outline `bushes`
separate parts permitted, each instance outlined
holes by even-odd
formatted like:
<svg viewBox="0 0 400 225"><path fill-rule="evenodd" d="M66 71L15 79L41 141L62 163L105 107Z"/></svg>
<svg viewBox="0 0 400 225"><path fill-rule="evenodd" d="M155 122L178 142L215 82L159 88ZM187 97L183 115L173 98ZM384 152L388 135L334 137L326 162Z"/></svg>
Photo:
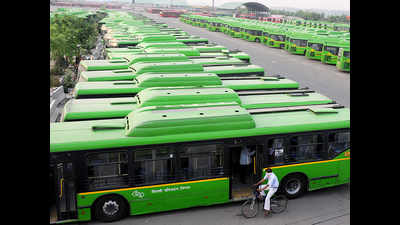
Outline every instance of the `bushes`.
<svg viewBox="0 0 400 225"><path fill-rule="evenodd" d="M72 88L76 85L75 84L74 80L75 74L72 69L67 69L66 68L65 73L63 80L63 83L64 93L68 93L68 89L71 88Z"/></svg>

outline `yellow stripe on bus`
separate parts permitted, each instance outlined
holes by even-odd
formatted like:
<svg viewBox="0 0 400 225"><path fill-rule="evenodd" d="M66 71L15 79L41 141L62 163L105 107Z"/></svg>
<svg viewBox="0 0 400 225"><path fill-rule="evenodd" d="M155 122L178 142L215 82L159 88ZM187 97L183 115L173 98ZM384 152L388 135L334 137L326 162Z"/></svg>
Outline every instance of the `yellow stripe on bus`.
<svg viewBox="0 0 400 225"><path fill-rule="evenodd" d="M321 163L325 163L329 162L345 160L349 160L350 158L349 156L348 158L344 158L331 160L320 161L312 162L303 163L293 164L280 166L268 167L272 169L273 168L279 168L290 167L304 165L314 164ZM265 171L268 168L264 168Z"/></svg>
<svg viewBox="0 0 400 225"><path fill-rule="evenodd" d="M219 178L202 180L191 181L174 183L165 184L146 186L130 188L126 188L109 190L100 191L90 192L80 193L77 195L85 195L94 194L111 192L122 191L134 190L141 189L158 187L167 186L179 185L184 184L197 183L210 181L227 180L228 178L227 177L223 178Z"/></svg>

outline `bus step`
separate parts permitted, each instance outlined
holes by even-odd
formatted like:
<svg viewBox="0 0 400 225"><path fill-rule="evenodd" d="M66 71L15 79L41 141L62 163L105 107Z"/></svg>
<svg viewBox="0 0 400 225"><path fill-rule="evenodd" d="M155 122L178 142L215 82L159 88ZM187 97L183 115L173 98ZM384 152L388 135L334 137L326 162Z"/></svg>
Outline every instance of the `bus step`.
<svg viewBox="0 0 400 225"><path fill-rule="evenodd" d="M57 222L57 214L55 205L52 205L50 208L50 224L53 223Z"/></svg>

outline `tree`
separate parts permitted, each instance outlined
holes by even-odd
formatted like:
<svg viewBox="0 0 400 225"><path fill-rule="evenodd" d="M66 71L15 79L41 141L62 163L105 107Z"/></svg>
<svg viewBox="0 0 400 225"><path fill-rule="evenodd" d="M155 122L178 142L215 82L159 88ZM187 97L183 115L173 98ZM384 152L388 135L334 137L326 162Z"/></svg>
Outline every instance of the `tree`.
<svg viewBox="0 0 400 225"><path fill-rule="evenodd" d="M98 36L97 25L95 22L90 22L84 18L80 18L75 16L67 15L55 15L52 20L50 24L50 53L51 59L55 60L57 65L57 60L63 59L67 65L73 65L76 73L79 65L82 52L87 52L95 46L95 42Z"/></svg>

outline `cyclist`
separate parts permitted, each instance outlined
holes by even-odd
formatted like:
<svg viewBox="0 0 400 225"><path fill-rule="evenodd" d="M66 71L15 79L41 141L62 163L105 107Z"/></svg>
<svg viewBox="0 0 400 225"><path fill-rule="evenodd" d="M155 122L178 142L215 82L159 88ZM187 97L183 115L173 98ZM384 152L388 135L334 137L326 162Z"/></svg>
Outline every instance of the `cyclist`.
<svg viewBox="0 0 400 225"><path fill-rule="evenodd" d="M278 189L279 185L279 182L277 176L273 173L271 168L267 168L265 176L260 181L253 185L255 186L259 186L257 190L262 196L266 195L265 199L264 208L264 215L267 216L270 214L270 200L271 198L275 193ZM259 185L265 181L266 179L269 182L265 185ZM265 194L264 190L268 190L268 194Z"/></svg>

